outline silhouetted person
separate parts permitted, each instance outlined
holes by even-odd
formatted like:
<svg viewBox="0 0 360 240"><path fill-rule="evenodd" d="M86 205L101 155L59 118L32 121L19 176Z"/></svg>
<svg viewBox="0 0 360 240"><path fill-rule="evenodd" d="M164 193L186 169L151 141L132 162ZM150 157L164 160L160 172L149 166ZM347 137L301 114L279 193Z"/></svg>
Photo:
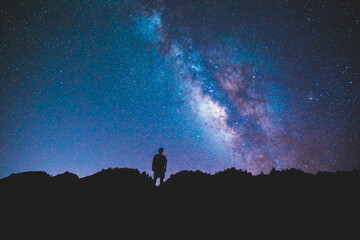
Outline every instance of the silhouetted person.
<svg viewBox="0 0 360 240"><path fill-rule="evenodd" d="M165 156L163 155L162 154L164 150L163 148L159 148L158 152L160 153L158 154L156 154L153 159L152 165L152 169L154 173L154 181L155 185L156 183L157 178L160 178L160 184L162 184L165 177L165 174L167 166L167 160Z"/></svg>

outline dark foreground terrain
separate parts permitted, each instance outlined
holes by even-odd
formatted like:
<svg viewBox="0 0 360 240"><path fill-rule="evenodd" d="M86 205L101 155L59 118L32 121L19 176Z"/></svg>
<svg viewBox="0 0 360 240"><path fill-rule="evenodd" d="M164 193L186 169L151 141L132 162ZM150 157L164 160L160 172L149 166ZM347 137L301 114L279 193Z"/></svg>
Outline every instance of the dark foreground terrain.
<svg viewBox="0 0 360 240"><path fill-rule="evenodd" d="M154 187L150 176L133 169L108 169L88 177L79 179L75 174L65 173L53 177L43 172L27 172L13 175L0 180L0 239L360 239L360 171L329 173L307 174L297 170L291 170L279 172L273 171L268 175L253 176L249 173L231 169L212 175L196 172L183 171L171 176L161 187Z"/></svg>

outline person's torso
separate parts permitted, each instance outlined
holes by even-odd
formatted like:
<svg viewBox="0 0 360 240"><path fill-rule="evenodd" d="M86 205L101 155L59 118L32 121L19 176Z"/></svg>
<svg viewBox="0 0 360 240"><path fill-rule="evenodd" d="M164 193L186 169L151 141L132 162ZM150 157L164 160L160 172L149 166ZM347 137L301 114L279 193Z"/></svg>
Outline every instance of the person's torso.
<svg viewBox="0 0 360 240"><path fill-rule="evenodd" d="M155 162L156 168L160 170L164 168L167 161L165 156L163 155L157 154L155 157Z"/></svg>

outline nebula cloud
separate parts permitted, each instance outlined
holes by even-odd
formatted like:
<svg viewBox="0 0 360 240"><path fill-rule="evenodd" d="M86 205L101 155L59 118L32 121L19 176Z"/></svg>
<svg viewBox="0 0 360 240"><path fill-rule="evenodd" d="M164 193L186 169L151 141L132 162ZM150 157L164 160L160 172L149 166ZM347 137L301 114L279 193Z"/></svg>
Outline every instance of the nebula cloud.
<svg viewBox="0 0 360 240"><path fill-rule="evenodd" d="M158 23L162 22L160 13L154 11L148 16L150 25L148 28L153 29L155 24L157 37L161 41L156 42L156 46L161 50L168 49L163 53L173 66L177 75L177 79L180 83L180 87L187 93L184 97L190 104L192 113L196 115L201 122L204 130L212 141L224 146L231 156L228 160L224 159L223 161L229 161L229 166L235 166L239 168L246 169L256 173L260 171L267 171L274 166L275 161L271 155L277 150L273 145L274 139L272 139L276 134L278 127L273 124L271 120L269 108L267 101L258 94L253 91L252 86L257 84L255 76L249 74L248 68L237 63L232 63L230 59L206 59L199 54L191 45L191 39L187 36L178 40L169 38L165 27ZM225 93L230 103L235 109L235 115L240 121L230 120L230 112L224 104L218 99L211 95L212 89L206 91L206 82L210 79L214 80L213 85L217 85L219 90ZM203 62L217 67L213 77L204 71ZM237 123L245 120L251 123ZM282 160L278 159L278 166L280 166Z"/></svg>

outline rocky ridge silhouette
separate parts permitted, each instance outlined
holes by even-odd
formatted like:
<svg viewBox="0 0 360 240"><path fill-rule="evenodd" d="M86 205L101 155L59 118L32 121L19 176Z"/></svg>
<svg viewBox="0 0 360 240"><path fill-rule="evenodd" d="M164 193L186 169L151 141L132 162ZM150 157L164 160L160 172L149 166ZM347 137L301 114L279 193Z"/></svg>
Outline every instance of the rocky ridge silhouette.
<svg viewBox="0 0 360 240"><path fill-rule="evenodd" d="M279 171L272 170L268 175L262 174L255 176L245 171L230 169L212 175L198 171L182 171L173 175L160 187L154 186L152 178L146 172L140 173L137 169L118 168L104 170L88 177L80 178L74 174L67 172L53 177L44 172L27 172L11 175L0 180L1 197L0 202L0 236L7 237L2 239L175 239L350 239L360 239L360 171L310 174L294 169Z"/></svg>

